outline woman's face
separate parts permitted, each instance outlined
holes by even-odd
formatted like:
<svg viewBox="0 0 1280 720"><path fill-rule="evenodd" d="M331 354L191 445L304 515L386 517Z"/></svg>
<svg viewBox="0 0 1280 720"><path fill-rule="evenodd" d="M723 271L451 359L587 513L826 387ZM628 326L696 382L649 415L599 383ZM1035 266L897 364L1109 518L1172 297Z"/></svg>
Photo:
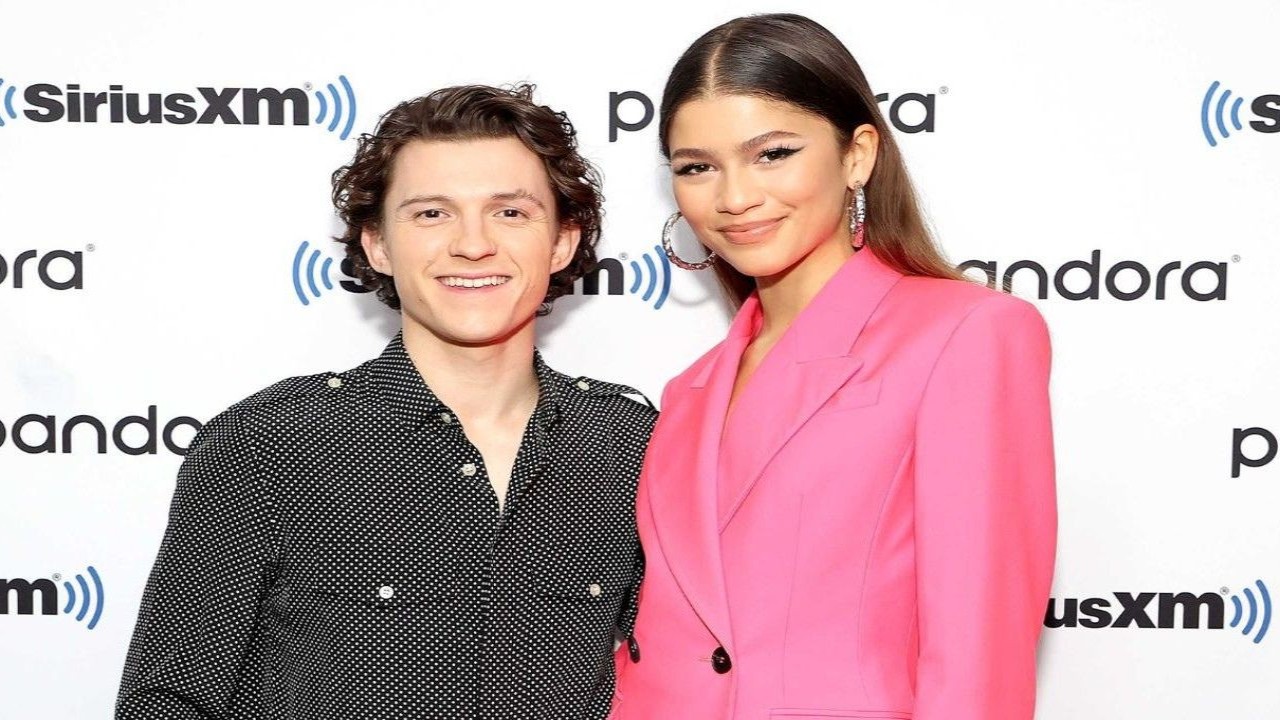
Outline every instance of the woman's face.
<svg viewBox="0 0 1280 720"><path fill-rule="evenodd" d="M740 272L759 279L780 275L818 251L844 259L851 253L847 209L854 181L865 183L874 162L875 132L869 125L858 128L854 142L842 148L833 125L825 119L785 102L742 95L712 95L683 103L672 118L669 134L670 159L676 203L701 242ZM858 138L869 130L872 136L869 155Z"/></svg>

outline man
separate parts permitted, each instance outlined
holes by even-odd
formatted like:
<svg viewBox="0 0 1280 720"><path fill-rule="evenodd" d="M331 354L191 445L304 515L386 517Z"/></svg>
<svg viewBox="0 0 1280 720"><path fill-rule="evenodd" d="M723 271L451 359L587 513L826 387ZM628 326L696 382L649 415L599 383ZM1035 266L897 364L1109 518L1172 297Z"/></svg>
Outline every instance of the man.
<svg viewBox="0 0 1280 720"><path fill-rule="evenodd" d="M116 720L211 718L556 718L604 718L613 697L613 644L629 632L641 567L634 520L634 491L655 412L628 397L630 388L560 375L546 366L534 348L535 317L592 264L600 226L599 176L577 151L568 119L531 101L532 88L446 88L398 106L361 140L353 162L334 173L334 201L348 229L341 240L366 285L401 315L403 329L380 356L349 371L286 380L231 407L204 427L182 466L166 533L145 593L116 708Z"/></svg>

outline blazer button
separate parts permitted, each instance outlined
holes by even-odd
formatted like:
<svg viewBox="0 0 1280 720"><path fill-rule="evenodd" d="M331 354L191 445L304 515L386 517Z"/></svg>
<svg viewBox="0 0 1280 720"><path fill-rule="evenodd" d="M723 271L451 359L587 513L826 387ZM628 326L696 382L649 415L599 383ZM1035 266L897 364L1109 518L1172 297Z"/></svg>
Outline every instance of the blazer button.
<svg viewBox="0 0 1280 720"><path fill-rule="evenodd" d="M717 647L711 657L712 666L716 673L721 674L728 673L732 667L731 659L723 647Z"/></svg>

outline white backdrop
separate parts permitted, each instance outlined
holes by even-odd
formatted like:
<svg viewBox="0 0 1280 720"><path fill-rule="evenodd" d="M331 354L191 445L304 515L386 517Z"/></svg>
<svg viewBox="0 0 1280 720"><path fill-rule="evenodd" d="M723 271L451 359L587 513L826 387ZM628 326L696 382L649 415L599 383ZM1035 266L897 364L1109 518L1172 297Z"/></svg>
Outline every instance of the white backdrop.
<svg viewBox="0 0 1280 720"><path fill-rule="evenodd" d="M651 125L633 94L612 113L611 93L642 93L655 103L676 56L703 30L744 12L784 10L807 13L837 32L860 60L887 109L900 95L899 136L941 241L955 262L993 262L997 274L1027 259L1051 276L1040 299L1032 269L1014 275L1014 292L1033 300L1047 317L1055 344L1054 392L1062 529L1053 603L1123 615L1117 593L1214 593L1195 627L1047 628L1042 645L1039 719L1280 718L1280 7L1274 2L0 3L0 718L108 718L139 599L161 533L180 457L159 441L154 454L122 452L109 432L154 406L157 429L183 417L199 420L283 376L346 368L378 353L397 318L369 296L344 291L327 177L394 103L445 85L534 80L540 100L568 112L606 179L607 221L601 255L620 260L623 294L576 295L557 302L540 344L553 367L633 384L656 398L666 380L705 350L728 324L710 279L671 269L669 295L654 246L672 204ZM182 123L207 106L197 88L299 88L307 123L229 125L243 119L242 92L215 121ZM110 98L92 123L70 93L169 95L171 121L110 123ZM1051 277L1068 263L1100 257L1097 299L1068 299L1089 288L1088 268L1063 274L1064 294ZM1117 299L1173 261L1163 298ZM121 446L146 447L145 422L122 426ZM185 447L193 429L180 419L170 435ZM101 454L92 415L108 432ZM1160 596L1144 607L1159 626Z"/></svg>

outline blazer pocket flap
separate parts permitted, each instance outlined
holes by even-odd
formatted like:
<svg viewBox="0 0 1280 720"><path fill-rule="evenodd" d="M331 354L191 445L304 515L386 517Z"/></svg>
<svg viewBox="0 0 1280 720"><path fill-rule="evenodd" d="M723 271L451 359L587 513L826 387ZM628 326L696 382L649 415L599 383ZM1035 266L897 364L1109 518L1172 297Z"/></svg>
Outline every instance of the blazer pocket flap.
<svg viewBox="0 0 1280 720"><path fill-rule="evenodd" d="M777 708L770 710L769 719L777 718L789 720L911 720L911 714L897 711L865 711L805 708Z"/></svg>

